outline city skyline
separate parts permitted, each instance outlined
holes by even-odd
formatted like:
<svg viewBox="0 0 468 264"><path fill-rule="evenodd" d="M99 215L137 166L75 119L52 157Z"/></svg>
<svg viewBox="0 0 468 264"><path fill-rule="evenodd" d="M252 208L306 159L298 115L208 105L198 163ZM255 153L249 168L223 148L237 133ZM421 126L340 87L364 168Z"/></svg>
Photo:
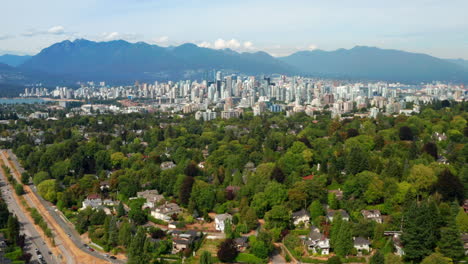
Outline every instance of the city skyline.
<svg viewBox="0 0 468 264"><path fill-rule="evenodd" d="M33 55L53 43L68 39L84 38L97 41L104 41L122 39L132 42L142 41L163 46L174 46L186 43L193 43L200 46L218 49L229 48L239 51L265 51L274 56L285 56L300 50L335 50L341 48L351 48L357 45L372 46L423 53L442 58L461 58L468 59L468 37L463 33L467 31L468 25L463 13L468 7L466 1L454 1L448 2L429 0L420 0L409 3L401 1L393 1L389 3L376 3L365 0L349 3L338 1L307 1L297 0L286 3L279 1L239 1L232 3L209 1L157 1L93 1L89 0L72 3L51 0L39 3L24 0L4 3L4 11L0 19L1 23L8 26L0 29L0 54L26 54Z"/></svg>

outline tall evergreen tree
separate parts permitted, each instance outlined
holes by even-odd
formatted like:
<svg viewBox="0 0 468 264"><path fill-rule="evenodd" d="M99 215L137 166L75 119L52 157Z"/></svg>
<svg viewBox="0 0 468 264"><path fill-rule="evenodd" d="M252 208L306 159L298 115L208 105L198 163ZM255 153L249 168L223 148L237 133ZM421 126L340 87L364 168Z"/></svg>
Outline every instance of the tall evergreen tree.
<svg viewBox="0 0 468 264"><path fill-rule="evenodd" d="M405 259L408 261L420 262L425 257L431 254L435 248L435 244L438 239L437 235L438 231L438 225L437 212L433 212L433 207L428 205L427 202L418 203L417 201L413 201L406 209L403 216L403 232L401 238L405 252Z"/></svg>
<svg viewBox="0 0 468 264"><path fill-rule="evenodd" d="M381 250L377 250L375 254L371 257L370 262L370 264L385 264L385 260L384 255L379 251Z"/></svg>
<svg viewBox="0 0 468 264"><path fill-rule="evenodd" d="M108 231L109 235L108 236L108 244L110 247L114 247L118 245L119 231L117 227L117 219L114 217L112 217L110 221Z"/></svg>
<svg viewBox="0 0 468 264"><path fill-rule="evenodd" d="M11 214L10 214L7 221L6 233L6 237L9 241L11 244L16 245L16 243L19 237L20 231L20 225L18 220L16 216Z"/></svg>
<svg viewBox="0 0 468 264"><path fill-rule="evenodd" d="M344 220L341 224L339 232L335 245L335 252L338 256L342 256L342 257L346 256L351 253L352 250L354 246L353 241L350 223Z"/></svg>
<svg viewBox="0 0 468 264"><path fill-rule="evenodd" d="M343 219L342 221L341 215L335 215L335 216L332 223L330 233L330 243L332 248L336 249L336 248L338 244L339 236L342 224L343 224Z"/></svg>
<svg viewBox="0 0 468 264"><path fill-rule="evenodd" d="M346 172L353 175L368 169L369 165L368 164L368 158L367 153L363 151L360 147L353 147L348 154L346 160Z"/></svg>
<svg viewBox="0 0 468 264"><path fill-rule="evenodd" d="M454 221L450 221L449 226L441 229L441 238L438 244L439 249L442 254L447 257L451 258L455 260L460 260L464 255L464 249L458 229L457 229Z"/></svg>
<svg viewBox="0 0 468 264"><path fill-rule="evenodd" d="M146 264L145 249L146 236L145 231L143 227L139 227L136 234L133 238L130 245L128 252L128 263L131 264Z"/></svg>
<svg viewBox="0 0 468 264"><path fill-rule="evenodd" d="M119 218L123 216L125 216L126 212L124 206L122 202L121 201L118 205L117 210L117 217L119 217Z"/></svg>

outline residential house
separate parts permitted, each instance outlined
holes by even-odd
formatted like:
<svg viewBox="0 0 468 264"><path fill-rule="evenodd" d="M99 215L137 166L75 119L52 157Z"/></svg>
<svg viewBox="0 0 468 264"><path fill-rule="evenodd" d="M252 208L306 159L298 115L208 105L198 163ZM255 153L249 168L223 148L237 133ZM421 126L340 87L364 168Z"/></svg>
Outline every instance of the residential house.
<svg viewBox="0 0 468 264"><path fill-rule="evenodd" d="M84 209L88 207L90 207L94 209L98 209L101 207L102 207L103 202L99 195L97 194L91 194L86 197L86 198L82 203L82 209Z"/></svg>
<svg viewBox="0 0 468 264"><path fill-rule="evenodd" d="M365 251L370 252L370 241L364 238L360 237L355 237L354 239L353 237L354 243L354 247L357 251L359 256L360 255Z"/></svg>
<svg viewBox="0 0 468 264"><path fill-rule="evenodd" d="M343 220L348 221L349 221L349 215L345 210L341 209L337 210L328 210L327 213L327 220L330 222L332 222L336 214L340 214Z"/></svg>
<svg viewBox="0 0 468 264"><path fill-rule="evenodd" d="M108 190L109 190L110 186L109 182L107 181L103 181L101 182L100 183L100 187L101 191Z"/></svg>
<svg viewBox="0 0 468 264"><path fill-rule="evenodd" d="M166 161L168 162L162 162L160 166L161 170L166 170L171 169L175 167L176 167L175 163L171 161Z"/></svg>
<svg viewBox="0 0 468 264"><path fill-rule="evenodd" d="M193 230L181 231L179 231L175 230L171 232L173 244L172 254L176 254L190 247L196 240L200 238L201 234L198 232Z"/></svg>
<svg viewBox="0 0 468 264"><path fill-rule="evenodd" d="M244 252L248 247L249 246L248 241L248 237L244 236L242 236L234 239L234 243L236 247L239 252Z"/></svg>
<svg viewBox="0 0 468 264"><path fill-rule="evenodd" d="M304 244L306 245L307 249L312 251L313 253L317 254L328 255L330 252L330 242L328 238L323 234L320 231L317 227L313 226L312 226L310 230L311 230L309 234L305 239Z"/></svg>
<svg viewBox="0 0 468 264"><path fill-rule="evenodd" d="M158 204L164 200L164 196L159 194L157 190L144 190L146 191L138 192L137 193L137 197L146 199L146 201L143 205L142 207L143 209L148 208L152 209Z"/></svg>
<svg viewBox="0 0 468 264"><path fill-rule="evenodd" d="M215 228L216 230L224 232L226 221L232 221L232 217L230 214L224 213L226 214L219 214L215 216Z"/></svg>
<svg viewBox="0 0 468 264"><path fill-rule="evenodd" d="M87 197L82 203L82 210L90 207L91 208L95 210L104 210L104 211L107 215L111 215L112 213L110 209L105 206L115 206L115 202L109 199L106 199L102 200L98 194L91 194L87 196Z"/></svg>
<svg viewBox="0 0 468 264"><path fill-rule="evenodd" d="M167 203L167 202L162 205L155 207L151 212L151 216L155 217L154 218L168 222L171 221L173 215L177 215L181 213L183 211L182 210L177 204L173 203Z"/></svg>
<svg viewBox="0 0 468 264"><path fill-rule="evenodd" d="M377 222L377 223L381 223L383 222L382 217L380 210L361 210L361 213L365 219Z"/></svg>
<svg viewBox="0 0 468 264"><path fill-rule="evenodd" d="M296 227L297 226L301 224L308 225L310 222L310 214L304 209L301 210L296 212L295 211L292 215L293 223Z"/></svg>

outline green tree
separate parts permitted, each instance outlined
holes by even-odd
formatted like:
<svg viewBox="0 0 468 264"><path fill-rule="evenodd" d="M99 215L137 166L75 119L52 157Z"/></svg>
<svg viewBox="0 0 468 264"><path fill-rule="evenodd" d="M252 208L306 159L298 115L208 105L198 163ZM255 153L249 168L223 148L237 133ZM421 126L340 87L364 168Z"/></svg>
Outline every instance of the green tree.
<svg viewBox="0 0 468 264"><path fill-rule="evenodd" d="M327 264L342 264L341 258L338 256L333 256L327 260Z"/></svg>
<svg viewBox="0 0 468 264"><path fill-rule="evenodd" d="M45 180L50 179L50 177L48 173L44 171L39 171L41 172L36 173L33 178L33 182L36 186L40 184L41 182Z"/></svg>
<svg viewBox="0 0 468 264"><path fill-rule="evenodd" d="M245 214L241 215L241 221L245 224L249 230L251 230L255 229L258 225L258 218L256 213L254 209L250 207L249 207L245 210Z"/></svg>
<svg viewBox="0 0 468 264"><path fill-rule="evenodd" d="M390 253L385 256L385 264L404 264L404 263L401 257Z"/></svg>
<svg viewBox="0 0 468 264"><path fill-rule="evenodd" d="M349 152L346 159L346 172L353 175L366 170L368 169L368 156L366 152L360 147L353 147Z"/></svg>
<svg viewBox="0 0 468 264"><path fill-rule="evenodd" d="M468 216L465 212L463 208L460 208L458 213L456 217L456 222L458 229L459 230L463 233L467 233L468 231Z"/></svg>
<svg viewBox="0 0 468 264"><path fill-rule="evenodd" d="M148 263L147 256L145 253L145 248L146 236L145 231L143 227L139 227L136 234L135 235L132 239L131 242L128 252L128 263L131 264L146 264Z"/></svg>
<svg viewBox="0 0 468 264"><path fill-rule="evenodd" d="M214 207L215 203L215 190L211 184L204 182L200 180L196 180L192 188L191 199L190 197L191 203L191 208L196 210L203 215L209 212Z"/></svg>
<svg viewBox="0 0 468 264"><path fill-rule="evenodd" d="M16 245L17 242L19 237L20 231L20 224L16 216L12 215L9 215L6 228L6 237L8 240L12 245Z"/></svg>
<svg viewBox="0 0 468 264"><path fill-rule="evenodd" d="M422 260L421 264L452 264L453 262L449 259L438 253L433 253Z"/></svg>
<svg viewBox="0 0 468 264"><path fill-rule="evenodd" d="M269 211L265 214L265 227L269 229L273 228L277 228L281 230L286 228L290 226L291 213L285 206L281 205L276 205Z"/></svg>
<svg viewBox="0 0 468 264"><path fill-rule="evenodd" d="M108 236L108 242L107 244L112 247L112 248L117 246L119 241L119 231L117 225L117 219L114 217L112 217L110 223L109 221Z"/></svg>
<svg viewBox="0 0 468 264"><path fill-rule="evenodd" d="M440 252L445 256L451 258L455 260L460 260L465 254L464 248L461 239L460 234L455 225L454 221L450 221L448 227L441 228L441 237L438 245Z"/></svg>
<svg viewBox="0 0 468 264"><path fill-rule="evenodd" d="M269 254L269 250L267 246L264 241L258 240L256 239L250 243L250 252L259 258L264 259L266 259L267 258Z"/></svg>
<svg viewBox="0 0 468 264"><path fill-rule="evenodd" d="M405 259L409 261L419 262L420 261L431 253L435 247L436 241L438 240L437 235L438 230L436 212L432 211L432 207L426 202L419 203L414 200L405 210L403 217L403 232L401 238L404 247L405 255Z"/></svg>
<svg viewBox="0 0 468 264"><path fill-rule="evenodd" d="M311 204L309 208L310 213L312 221L317 225L318 225L317 221L318 217L323 216L325 213L325 211L322 204L321 204L319 200L314 200Z"/></svg>
<svg viewBox="0 0 468 264"><path fill-rule="evenodd" d="M124 206L122 202L119 202L118 206L117 207L117 217L119 217L119 218L126 215L126 212Z"/></svg>
<svg viewBox="0 0 468 264"><path fill-rule="evenodd" d="M339 205L338 200L335 194L333 193L329 193L328 196L328 204L330 208L331 209L335 210L339 209Z"/></svg>
<svg viewBox="0 0 468 264"><path fill-rule="evenodd" d="M56 180L54 179L48 179L50 180L45 180L40 183L37 187L38 193L45 199L53 203L55 203L57 199L56 184Z"/></svg>
<svg viewBox="0 0 468 264"><path fill-rule="evenodd" d="M436 183L437 179L437 177L432 169L422 164L415 164L411 169L408 178L409 181L414 184L414 187L419 191L417 192L421 193L429 191L432 186Z"/></svg>
<svg viewBox="0 0 468 264"><path fill-rule="evenodd" d="M203 264L212 264L214 263L213 260L211 253L207 251L203 251L200 257L200 262L198 263Z"/></svg>
<svg viewBox="0 0 468 264"><path fill-rule="evenodd" d="M21 182L24 184L29 184L30 180L30 174L27 172L23 172L21 175Z"/></svg>
<svg viewBox="0 0 468 264"><path fill-rule="evenodd" d="M132 237L131 225L126 221L122 223L119 229L118 240L120 245L127 247L130 245Z"/></svg>
<svg viewBox="0 0 468 264"><path fill-rule="evenodd" d="M354 246L353 245L353 240L351 228L350 223L346 221L343 221L340 226L339 232L336 239L335 247L334 249L337 255L342 257L346 256L351 253L352 250Z"/></svg>
<svg viewBox="0 0 468 264"><path fill-rule="evenodd" d="M464 198L464 189L462 181L457 176L452 174L449 169L445 169L439 174L437 182L435 185L436 189L442 196L444 200L449 201L457 200L462 202Z"/></svg>
<svg viewBox="0 0 468 264"><path fill-rule="evenodd" d="M384 256L378 249L375 254L371 257L370 262L370 264L385 264L385 261Z"/></svg>

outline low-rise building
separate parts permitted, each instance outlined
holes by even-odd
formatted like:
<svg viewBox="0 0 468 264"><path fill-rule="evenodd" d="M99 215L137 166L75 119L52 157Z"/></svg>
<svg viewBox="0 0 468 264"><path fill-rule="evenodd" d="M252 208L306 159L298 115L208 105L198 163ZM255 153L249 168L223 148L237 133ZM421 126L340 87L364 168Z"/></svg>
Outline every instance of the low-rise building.
<svg viewBox="0 0 468 264"><path fill-rule="evenodd" d="M365 219L377 222L377 223L381 223L383 222L382 217L380 210L362 210L361 213Z"/></svg>
<svg viewBox="0 0 468 264"><path fill-rule="evenodd" d="M239 252L244 252L248 247L249 246L248 241L248 237L244 236L242 236L234 239L234 243L236 247Z"/></svg>
<svg viewBox="0 0 468 264"><path fill-rule="evenodd" d="M171 161L165 161L167 162L162 162L160 166L161 170L166 170L171 169L175 167L176 167L175 163Z"/></svg>
<svg viewBox="0 0 468 264"><path fill-rule="evenodd" d="M143 205L142 208L148 208L153 209L158 204L164 200L164 196L159 194L157 190L144 190L146 191L138 192L137 193L137 197L146 199L146 201Z"/></svg>
<svg viewBox="0 0 468 264"><path fill-rule="evenodd" d="M310 214L304 209L301 210L296 212L295 211L292 215L293 223L296 227L297 226L301 224L308 225L310 222Z"/></svg>
<svg viewBox="0 0 468 264"><path fill-rule="evenodd" d="M314 253L316 254L329 255L330 251L330 242L328 238L323 234L320 231L317 227L313 226L312 226L310 230L310 231L309 235L305 238L304 243L308 250L310 250Z"/></svg>
<svg viewBox="0 0 468 264"><path fill-rule="evenodd" d="M354 243L354 248L357 250L358 254L359 255L360 255L364 252L362 251L370 252L370 241L364 238L360 237L356 237L352 240L354 240L353 245Z"/></svg>
<svg viewBox="0 0 468 264"><path fill-rule="evenodd" d="M196 240L200 238L201 234L198 232L194 230L180 231L175 230L171 232L173 244L172 254L176 254L190 247Z"/></svg>
<svg viewBox="0 0 468 264"><path fill-rule="evenodd" d="M173 203L167 203L167 202L162 205L155 207L151 212L151 216L155 217L154 218L168 222L171 221L173 215L179 215L182 211L182 210L177 204Z"/></svg>
<svg viewBox="0 0 468 264"><path fill-rule="evenodd" d="M230 214L224 213L226 214L219 214L215 216L215 228L216 230L224 232L225 226L227 221L232 221L232 217Z"/></svg>
<svg viewBox="0 0 468 264"><path fill-rule="evenodd" d="M328 210L327 213L327 220L330 222L332 222L335 216L335 215L340 214L343 220L348 221L349 221L349 215L345 210L341 209L337 210Z"/></svg>

